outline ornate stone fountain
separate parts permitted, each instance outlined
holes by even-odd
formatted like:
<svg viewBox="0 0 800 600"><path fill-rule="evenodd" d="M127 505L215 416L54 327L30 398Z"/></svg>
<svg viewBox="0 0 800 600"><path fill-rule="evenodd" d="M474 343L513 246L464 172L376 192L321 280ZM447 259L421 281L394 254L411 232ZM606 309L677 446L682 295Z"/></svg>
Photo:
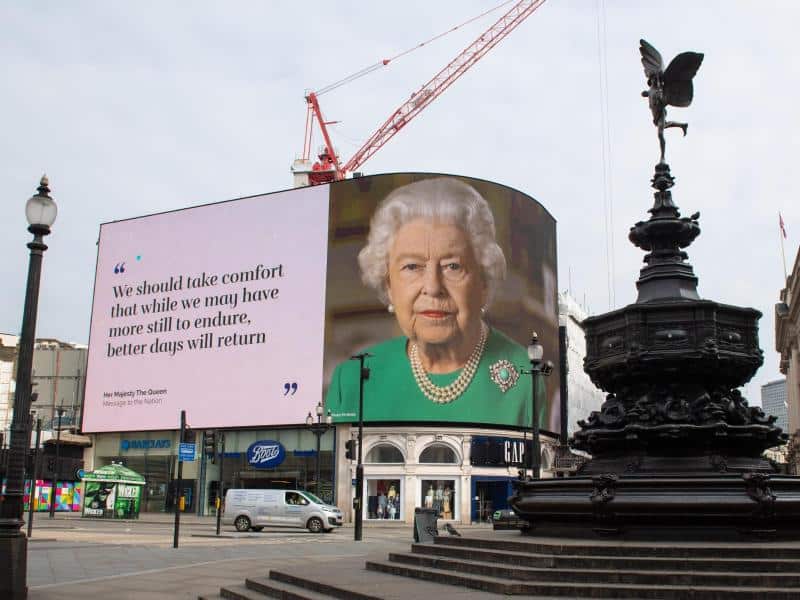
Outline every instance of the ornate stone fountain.
<svg viewBox="0 0 800 600"><path fill-rule="evenodd" d="M783 444L788 437L775 425L775 418L748 404L737 388L749 381L764 361L758 342L758 311L699 298L696 279L685 250L700 233L699 213L683 218L670 193L675 182L664 159L664 128L687 126L666 120L666 105L689 106L692 98L692 81L703 55L689 52L678 55L664 72L659 52L642 40L641 51L650 89L646 91L659 135L661 157L652 180L655 200L648 219L632 226L628 239L647 253L637 283L638 301L623 308L585 320L587 351L584 368L595 384L609 394L601 409L582 422L570 444L593 456L571 479L518 480L511 502L513 509L531 524L530 534L617 535L633 538L658 537L720 539L745 536L800 537L800 479L778 475L773 465L761 455L765 449Z"/></svg>

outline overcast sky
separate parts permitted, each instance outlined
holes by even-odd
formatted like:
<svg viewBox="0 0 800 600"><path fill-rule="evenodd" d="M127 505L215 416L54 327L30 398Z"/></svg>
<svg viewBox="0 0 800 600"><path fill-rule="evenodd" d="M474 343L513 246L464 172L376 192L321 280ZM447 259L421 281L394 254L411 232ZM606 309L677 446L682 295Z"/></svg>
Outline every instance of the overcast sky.
<svg viewBox="0 0 800 600"><path fill-rule="evenodd" d="M559 283L595 314L636 301L635 283L643 254L626 240L630 225L646 218L653 199L649 183L659 148L646 100L637 40L644 36L669 60L686 49L706 53L695 81L695 102L687 109L672 109L669 117L690 122L688 137L668 130L667 159L677 180L672 195L685 216L700 210L703 233L688 251L705 298L762 310L760 338L766 362L745 392L752 403L759 403L759 385L780 377L774 343L774 305L784 281L778 227L778 210L787 226L786 261L791 269L800 237L798 99L800 68L795 42L800 3L789 1L719 1L549 0L361 168L367 174L401 171L443 172L490 179L535 196L558 219ZM319 88L425 40L495 5L500 1L342 1L116 2L0 1L0 110L3 142L0 146L0 283L0 332L19 333L28 260L24 204L46 171L60 211L44 262L37 336L87 343L99 225L103 222L292 187L289 164L302 151L305 114L304 90ZM501 10L320 99L326 119L342 121L332 132L344 159L412 93L502 14ZM182 232L174 231L177 252Z"/></svg>

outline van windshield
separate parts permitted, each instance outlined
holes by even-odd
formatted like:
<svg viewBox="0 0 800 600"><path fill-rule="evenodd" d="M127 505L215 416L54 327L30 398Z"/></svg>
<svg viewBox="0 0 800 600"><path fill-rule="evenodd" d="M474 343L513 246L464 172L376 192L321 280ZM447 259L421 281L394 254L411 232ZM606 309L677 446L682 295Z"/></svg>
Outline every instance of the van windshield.
<svg viewBox="0 0 800 600"><path fill-rule="evenodd" d="M312 493L305 491L301 492L302 496L303 495L312 502L316 503L317 504L325 504L325 502L316 496Z"/></svg>

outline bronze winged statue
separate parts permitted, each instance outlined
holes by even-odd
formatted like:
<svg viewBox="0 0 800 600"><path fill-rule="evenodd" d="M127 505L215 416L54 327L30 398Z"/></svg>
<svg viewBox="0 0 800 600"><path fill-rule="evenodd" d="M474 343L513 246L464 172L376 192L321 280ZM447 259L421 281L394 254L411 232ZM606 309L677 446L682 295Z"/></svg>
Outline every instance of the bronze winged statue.
<svg viewBox="0 0 800 600"><path fill-rule="evenodd" d="M664 71L663 60L659 52L645 40L640 39L640 51L649 89L642 92L642 96L647 97L653 117L653 121L657 128L661 151L660 162L664 163L665 146L664 129L675 127L681 128L685 137L689 124L666 120L666 106L689 107L693 98L693 87L692 80L703 60L703 53L685 52L676 56Z"/></svg>

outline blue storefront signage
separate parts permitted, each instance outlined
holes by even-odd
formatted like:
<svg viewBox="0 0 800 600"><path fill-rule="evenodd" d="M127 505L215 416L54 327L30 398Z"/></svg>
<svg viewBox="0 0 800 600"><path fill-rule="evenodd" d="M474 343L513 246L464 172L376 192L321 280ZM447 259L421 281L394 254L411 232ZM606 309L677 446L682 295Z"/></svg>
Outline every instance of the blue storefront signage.
<svg viewBox="0 0 800 600"><path fill-rule="evenodd" d="M264 469L273 468L281 464L285 459L286 451L283 445L279 442L271 440L263 440L255 442L248 447L247 452L247 458L248 464L257 469Z"/></svg>
<svg viewBox="0 0 800 600"><path fill-rule="evenodd" d="M179 460L184 461L195 461L195 443L180 443L179 448Z"/></svg>
<svg viewBox="0 0 800 600"><path fill-rule="evenodd" d="M120 442L120 449L123 451L134 449L166 449L171 447L171 439L122 439Z"/></svg>

